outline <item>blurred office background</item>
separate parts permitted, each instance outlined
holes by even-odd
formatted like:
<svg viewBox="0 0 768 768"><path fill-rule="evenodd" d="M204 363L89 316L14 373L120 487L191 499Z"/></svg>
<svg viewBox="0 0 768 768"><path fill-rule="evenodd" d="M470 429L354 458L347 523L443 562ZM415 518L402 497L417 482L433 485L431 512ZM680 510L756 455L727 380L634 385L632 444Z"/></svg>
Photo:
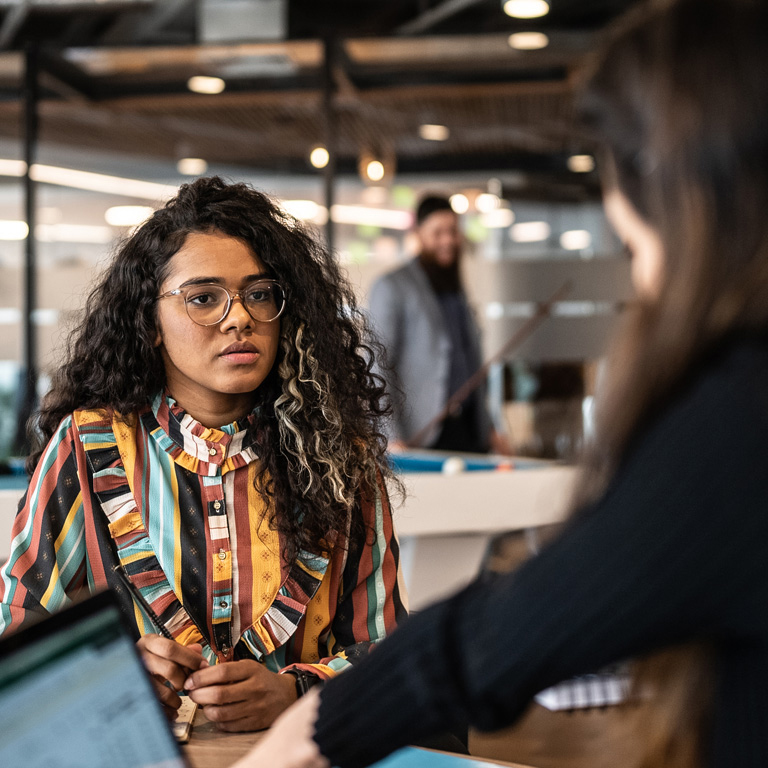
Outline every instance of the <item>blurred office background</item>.
<svg viewBox="0 0 768 768"><path fill-rule="evenodd" d="M627 264L603 217L592 148L574 125L575 72L603 26L632 3L624 0L468 0L17 0L0 2L0 460L11 455L30 362L41 394L90 284L119 240L189 177L213 173L247 181L279 198L286 209L328 237L364 301L372 279L412 255L411 212L421 193L434 192L451 196L468 243L465 264L468 289L483 329L486 355L492 354L566 279L573 282L571 293L555 306L552 318L491 375L493 406L521 454L569 459L583 437L598 359L623 304L631 298ZM30 292L26 275L32 266L36 285ZM26 158L34 163L26 181Z"/></svg>

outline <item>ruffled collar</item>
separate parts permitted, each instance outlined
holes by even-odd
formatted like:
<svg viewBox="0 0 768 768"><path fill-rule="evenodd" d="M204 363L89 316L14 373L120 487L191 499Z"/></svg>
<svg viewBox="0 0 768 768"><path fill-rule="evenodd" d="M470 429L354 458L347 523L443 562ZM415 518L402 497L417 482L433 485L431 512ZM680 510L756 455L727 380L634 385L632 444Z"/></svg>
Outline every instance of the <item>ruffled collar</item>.
<svg viewBox="0 0 768 768"><path fill-rule="evenodd" d="M257 458L254 448L256 437L255 425L256 411L243 418L218 428L207 428L192 417L165 391L157 394L151 405L151 410L144 415L143 419L153 438L173 457L176 462L201 475L212 476L219 472L223 473L251 462Z"/></svg>

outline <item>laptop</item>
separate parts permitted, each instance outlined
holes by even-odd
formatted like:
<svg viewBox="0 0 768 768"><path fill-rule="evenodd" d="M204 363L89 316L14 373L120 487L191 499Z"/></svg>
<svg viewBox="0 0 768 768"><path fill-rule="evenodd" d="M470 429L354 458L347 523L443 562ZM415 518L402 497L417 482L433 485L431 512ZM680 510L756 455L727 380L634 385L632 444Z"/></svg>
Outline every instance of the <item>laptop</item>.
<svg viewBox="0 0 768 768"><path fill-rule="evenodd" d="M187 768L188 764L178 745L114 597L108 592L104 592L0 640L0 765L9 768L53 765L64 768Z"/></svg>

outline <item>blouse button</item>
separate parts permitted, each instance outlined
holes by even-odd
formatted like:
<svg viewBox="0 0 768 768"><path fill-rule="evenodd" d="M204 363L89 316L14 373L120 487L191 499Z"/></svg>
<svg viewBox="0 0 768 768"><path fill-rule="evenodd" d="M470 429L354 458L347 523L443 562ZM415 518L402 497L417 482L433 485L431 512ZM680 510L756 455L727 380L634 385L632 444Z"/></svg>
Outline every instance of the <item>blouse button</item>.
<svg viewBox="0 0 768 768"><path fill-rule="evenodd" d="M225 550L221 549L220 548L219 554L219 556L218 554L220 560L225 560L227 556Z"/></svg>
<svg viewBox="0 0 768 768"><path fill-rule="evenodd" d="M215 456L216 454L216 450L215 448L211 448L209 449L209 453L211 456Z"/></svg>
<svg viewBox="0 0 768 768"><path fill-rule="evenodd" d="M221 504L219 501L215 501L213 505L214 509L218 510L221 508Z"/></svg>
<svg viewBox="0 0 768 768"><path fill-rule="evenodd" d="M224 609L226 609L228 606L228 602L224 600L223 599L220 603L220 607Z"/></svg>

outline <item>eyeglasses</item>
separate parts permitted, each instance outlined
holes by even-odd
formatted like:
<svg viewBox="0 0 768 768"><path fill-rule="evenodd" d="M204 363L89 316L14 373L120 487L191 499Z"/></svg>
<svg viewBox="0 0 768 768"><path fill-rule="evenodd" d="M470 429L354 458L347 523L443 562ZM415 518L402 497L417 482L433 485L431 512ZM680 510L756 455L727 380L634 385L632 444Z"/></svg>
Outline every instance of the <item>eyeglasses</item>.
<svg viewBox="0 0 768 768"><path fill-rule="evenodd" d="M251 318L258 322L272 322L280 316L285 306L285 293L282 287L276 280L263 279L253 282L242 291L232 292L219 284L209 284L193 285L172 290L160 295L158 299L175 296L183 297L187 313L191 320L200 326L209 326L218 324L227 316L235 298L239 298Z"/></svg>

